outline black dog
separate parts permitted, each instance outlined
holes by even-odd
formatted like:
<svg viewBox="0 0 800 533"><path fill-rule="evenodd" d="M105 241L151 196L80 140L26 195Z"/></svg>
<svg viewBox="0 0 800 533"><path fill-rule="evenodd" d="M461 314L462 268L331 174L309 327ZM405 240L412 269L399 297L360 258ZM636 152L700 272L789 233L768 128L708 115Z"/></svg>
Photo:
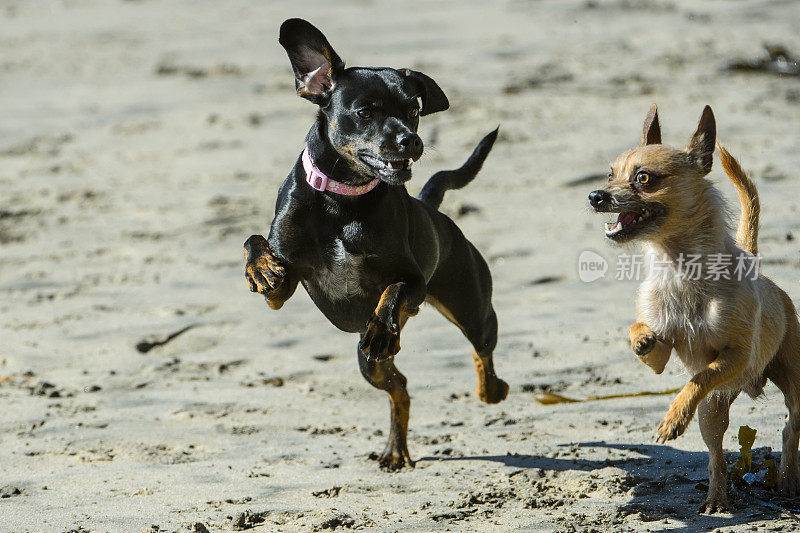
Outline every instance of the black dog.
<svg viewBox="0 0 800 533"><path fill-rule="evenodd" d="M423 144L416 132L420 116L448 109L450 103L438 85L426 75L409 69L346 67L321 32L305 20L289 19L281 25L279 43L286 49L294 71L297 93L320 107L318 118L306 137L307 147L280 188L269 238L254 234L245 243L246 275L251 291L263 294L272 309L279 309L301 283L319 309L338 329L361 334L358 352L360 370L370 384L390 394L391 425L388 443L379 460L382 466L393 469L412 464L406 442L410 401L404 376L394 367L393 356L399 352L399 334L405 323L426 300L459 327L473 346L480 399L490 404L504 400L509 386L495 375L492 356L497 337L497 319L491 303L492 282L488 266L473 245L467 241L455 223L437 210L446 190L463 187L475 177L496 140L497 129L484 138L461 169L437 172L426 184L417 200L409 195L404 185L411 177L411 164L423 154Z"/></svg>

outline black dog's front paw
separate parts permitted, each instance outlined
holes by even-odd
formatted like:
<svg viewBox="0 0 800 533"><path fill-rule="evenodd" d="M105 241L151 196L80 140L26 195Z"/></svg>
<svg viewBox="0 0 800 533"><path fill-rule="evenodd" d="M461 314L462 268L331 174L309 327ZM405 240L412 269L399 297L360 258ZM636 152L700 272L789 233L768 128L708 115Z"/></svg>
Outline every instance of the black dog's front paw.
<svg viewBox="0 0 800 533"><path fill-rule="evenodd" d="M400 350L399 337L399 324L386 325L378 316L374 315L369 321L365 332L358 346L359 350L366 356L368 360L379 361L387 359L397 354Z"/></svg>
<svg viewBox="0 0 800 533"><path fill-rule="evenodd" d="M262 235L252 235L244 244L246 262L245 269L245 277L250 290L268 297L280 288L285 278L285 269L273 255L270 250L266 240Z"/></svg>
<svg viewBox="0 0 800 533"><path fill-rule="evenodd" d="M380 455L376 457L381 468L391 472L399 470L407 466L413 468L415 467L415 462L411 460L407 446L396 441L390 441Z"/></svg>

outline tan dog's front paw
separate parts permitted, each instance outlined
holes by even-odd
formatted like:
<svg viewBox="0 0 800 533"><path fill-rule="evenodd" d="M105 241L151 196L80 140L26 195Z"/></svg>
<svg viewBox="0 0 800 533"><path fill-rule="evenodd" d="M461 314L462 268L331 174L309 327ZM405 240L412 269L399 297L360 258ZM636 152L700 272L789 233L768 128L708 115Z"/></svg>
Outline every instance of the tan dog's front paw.
<svg viewBox="0 0 800 533"><path fill-rule="evenodd" d="M647 354L652 350L656 343L657 339L655 334L651 328L645 324L640 322L636 322L629 327L629 339L631 348L635 355L640 356Z"/></svg>
<svg viewBox="0 0 800 533"><path fill-rule="evenodd" d="M654 334L641 334L634 339L631 346L634 354L641 358L651 352L656 345L657 339Z"/></svg>
<svg viewBox="0 0 800 533"><path fill-rule="evenodd" d="M630 327L629 334L629 338L632 350L637 357L641 361L649 367L657 374L661 374L664 370L671 354L672 349L671 346L660 340L650 327L642 323L637 322Z"/></svg>
<svg viewBox="0 0 800 533"><path fill-rule="evenodd" d="M381 361L389 358L397 354L400 349L399 338L400 332L400 328L399 324L385 324L377 315L373 315L367 324L367 328L358 346L359 350L366 356L368 360L377 361Z"/></svg>
<svg viewBox="0 0 800 533"><path fill-rule="evenodd" d="M657 430L657 442L662 444L667 441L675 439L684 433L691 420L691 414L686 414L686 410L673 407L672 406L661 423Z"/></svg>

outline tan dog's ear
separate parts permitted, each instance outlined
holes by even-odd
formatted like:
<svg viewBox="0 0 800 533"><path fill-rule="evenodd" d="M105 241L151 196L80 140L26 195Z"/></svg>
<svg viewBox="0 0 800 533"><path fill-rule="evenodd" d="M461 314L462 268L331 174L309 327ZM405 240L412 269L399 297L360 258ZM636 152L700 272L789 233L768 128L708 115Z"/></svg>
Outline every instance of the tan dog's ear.
<svg viewBox="0 0 800 533"><path fill-rule="evenodd" d="M713 153L715 148L716 132L715 118L711 107L707 105L704 109L701 116L696 130L689 142L685 150L694 160L697 166L706 174L711 170L713 159Z"/></svg>
<svg viewBox="0 0 800 533"><path fill-rule="evenodd" d="M650 108L644 122L641 141L642 146L654 144L661 144L661 133L657 107L654 103Z"/></svg>

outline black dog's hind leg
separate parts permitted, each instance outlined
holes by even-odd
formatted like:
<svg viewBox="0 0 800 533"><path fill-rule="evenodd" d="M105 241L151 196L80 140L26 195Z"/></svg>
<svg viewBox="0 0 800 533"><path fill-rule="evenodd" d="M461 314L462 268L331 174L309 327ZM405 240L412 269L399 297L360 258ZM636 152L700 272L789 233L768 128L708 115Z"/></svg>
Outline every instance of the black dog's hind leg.
<svg viewBox="0 0 800 533"><path fill-rule="evenodd" d="M464 239L462 246L454 247L446 263L442 265L434 278L429 282L427 301L461 330L473 346L473 358L477 375L477 395L483 401L491 404L498 403L506 398L509 389L507 383L496 376L493 361L493 352L496 346L498 325L496 315L491 303L491 279L488 267L476 249ZM463 265L472 265L468 269Z"/></svg>
<svg viewBox="0 0 800 533"><path fill-rule="evenodd" d="M509 388L506 382L498 377L495 372L493 360L493 353L497 340L497 321L495 312L490 306L487 315L484 320L472 320L471 313L460 313L457 305L455 312L441 301L431 297L429 300L443 316L459 327L473 346L472 354L477 376L477 386L476 391L480 400L490 404L499 403L507 397ZM461 321L455 313L459 313Z"/></svg>
<svg viewBox="0 0 800 533"><path fill-rule="evenodd" d="M381 466L390 470L397 470L406 465L413 467L414 463L410 457L407 446L407 438L410 404L410 399L406 387L407 378L396 369L392 358L378 361L368 358L360 348L358 354L359 366L362 374L368 382L377 388L386 391L389 396L391 413L390 430L388 441L384 450L378 459Z"/></svg>
<svg viewBox="0 0 800 533"><path fill-rule="evenodd" d="M478 381L477 388L477 393L480 400L490 404L499 403L507 397L509 388L506 382L496 376L493 361L493 353L497 340L497 320L493 308L489 317L478 331L474 331L476 337L471 338L474 349L472 354ZM467 333L468 339L472 336ZM472 340L477 338L481 340Z"/></svg>

